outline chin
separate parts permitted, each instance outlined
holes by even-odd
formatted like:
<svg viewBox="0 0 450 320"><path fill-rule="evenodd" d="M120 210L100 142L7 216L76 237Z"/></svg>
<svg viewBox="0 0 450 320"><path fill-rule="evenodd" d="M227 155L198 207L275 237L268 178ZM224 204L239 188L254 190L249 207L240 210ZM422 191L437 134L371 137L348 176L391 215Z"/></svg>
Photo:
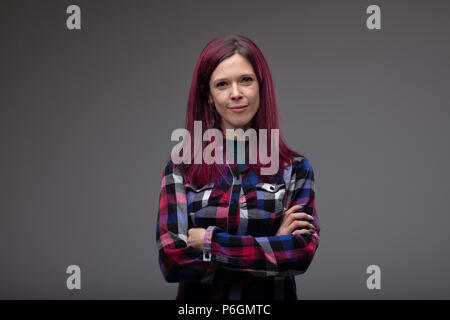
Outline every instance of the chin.
<svg viewBox="0 0 450 320"><path fill-rule="evenodd" d="M251 126L251 121L249 121L246 119L247 120L232 122L233 127L236 128L241 128L243 129Z"/></svg>

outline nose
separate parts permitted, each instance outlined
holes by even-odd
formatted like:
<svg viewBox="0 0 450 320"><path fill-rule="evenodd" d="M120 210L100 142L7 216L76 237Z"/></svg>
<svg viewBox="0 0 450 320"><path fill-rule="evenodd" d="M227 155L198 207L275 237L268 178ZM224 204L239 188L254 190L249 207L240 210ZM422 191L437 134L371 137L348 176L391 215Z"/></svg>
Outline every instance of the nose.
<svg viewBox="0 0 450 320"><path fill-rule="evenodd" d="M232 99L238 99L242 97L242 93L237 83L233 83L232 85L231 96Z"/></svg>

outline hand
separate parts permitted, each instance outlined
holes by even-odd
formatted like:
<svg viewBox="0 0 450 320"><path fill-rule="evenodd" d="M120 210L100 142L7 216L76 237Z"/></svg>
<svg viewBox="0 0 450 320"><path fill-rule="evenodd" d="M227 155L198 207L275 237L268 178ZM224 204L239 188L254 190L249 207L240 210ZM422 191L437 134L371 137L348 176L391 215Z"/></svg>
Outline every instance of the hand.
<svg viewBox="0 0 450 320"><path fill-rule="evenodd" d="M302 210L304 206L300 205L295 205L283 213L283 219L281 224L276 234L277 236L282 235L286 235L291 234L298 235L307 233L311 234L310 230L314 231L315 227L309 222L300 220L298 219L305 219L311 221L313 220L313 217L303 212L296 213L296 211ZM299 228L311 228L309 229L295 230Z"/></svg>
<svg viewBox="0 0 450 320"><path fill-rule="evenodd" d="M204 237L205 237L206 229L202 228L192 228L188 230L188 234L187 245L191 246L200 251L203 251Z"/></svg>

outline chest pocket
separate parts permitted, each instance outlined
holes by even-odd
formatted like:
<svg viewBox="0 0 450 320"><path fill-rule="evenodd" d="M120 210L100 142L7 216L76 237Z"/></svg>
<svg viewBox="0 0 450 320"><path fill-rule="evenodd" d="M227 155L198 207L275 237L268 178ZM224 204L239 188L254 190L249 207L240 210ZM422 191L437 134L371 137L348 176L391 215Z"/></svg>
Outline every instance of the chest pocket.
<svg viewBox="0 0 450 320"><path fill-rule="evenodd" d="M211 193L215 185L211 183L200 187L188 184L186 186L186 191L188 206L194 207L188 209L191 211L196 211L196 209L199 209L208 205Z"/></svg>
<svg viewBox="0 0 450 320"><path fill-rule="evenodd" d="M255 185L256 190L257 204L258 208L271 213L276 213L283 212L284 206L284 200L286 192L286 188L285 184L259 183Z"/></svg>
<svg viewBox="0 0 450 320"><path fill-rule="evenodd" d="M198 186L187 184L185 185L186 189L187 206L189 217L189 227L199 227L206 228L211 225L217 225L217 216L218 208L221 207L228 206L228 202L225 202L224 193L215 187L213 183L202 186Z"/></svg>

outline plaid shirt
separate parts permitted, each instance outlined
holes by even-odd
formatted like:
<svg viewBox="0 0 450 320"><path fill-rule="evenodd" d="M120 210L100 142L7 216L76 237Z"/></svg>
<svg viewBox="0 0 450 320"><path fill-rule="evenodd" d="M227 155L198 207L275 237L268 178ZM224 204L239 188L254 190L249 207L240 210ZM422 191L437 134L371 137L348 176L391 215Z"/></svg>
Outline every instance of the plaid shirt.
<svg viewBox="0 0 450 320"><path fill-rule="evenodd" d="M283 173L283 177L276 178L270 183L264 183L251 166L247 166L240 172L235 165L228 165L227 173L218 183L205 185L200 187L186 183L178 167L169 161L165 169L162 181L156 235L159 254L159 265L167 282L179 282L177 299L227 300L272 299L281 300L298 299L294 276L305 272L311 263L318 247L320 230L315 205L314 172L307 158L299 156ZM275 236L282 220L282 212L296 204L305 205L302 210L315 218L311 222L316 228L313 234ZM188 229L201 227L206 229L203 253L187 244Z"/></svg>

